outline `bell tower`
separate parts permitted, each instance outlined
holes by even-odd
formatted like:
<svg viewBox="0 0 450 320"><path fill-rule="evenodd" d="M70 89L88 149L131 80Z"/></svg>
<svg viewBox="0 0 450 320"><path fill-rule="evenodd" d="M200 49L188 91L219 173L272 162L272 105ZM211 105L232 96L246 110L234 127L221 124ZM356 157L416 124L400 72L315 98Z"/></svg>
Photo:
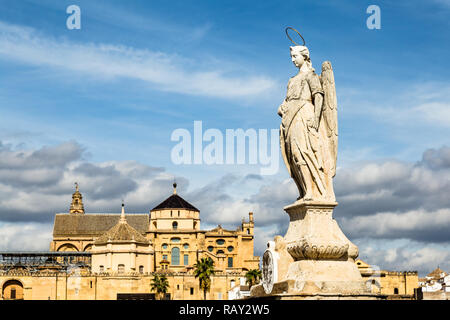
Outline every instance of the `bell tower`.
<svg viewBox="0 0 450 320"><path fill-rule="evenodd" d="M82 196L80 192L79 191L79 187L77 182L75 182L75 187L76 189L72 196L72 204L71 202L69 213L72 214L83 214L85 213L84 206L82 200Z"/></svg>

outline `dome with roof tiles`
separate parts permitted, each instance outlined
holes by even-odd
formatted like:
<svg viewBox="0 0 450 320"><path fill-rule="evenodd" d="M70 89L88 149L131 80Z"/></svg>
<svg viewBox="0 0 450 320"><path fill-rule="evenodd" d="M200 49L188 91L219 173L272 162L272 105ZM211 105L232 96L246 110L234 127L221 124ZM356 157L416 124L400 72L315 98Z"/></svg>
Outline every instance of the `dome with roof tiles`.
<svg viewBox="0 0 450 320"><path fill-rule="evenodd" d="M133 242L145 244L148 244L149 242L141 233L127 223L124 210L124 206L122 203L122 210L121 217L118 223L105 233L95 240L94 244L98 245L99 244L104 244L110 242L124 242L128 243L129 242Z"/></svg>

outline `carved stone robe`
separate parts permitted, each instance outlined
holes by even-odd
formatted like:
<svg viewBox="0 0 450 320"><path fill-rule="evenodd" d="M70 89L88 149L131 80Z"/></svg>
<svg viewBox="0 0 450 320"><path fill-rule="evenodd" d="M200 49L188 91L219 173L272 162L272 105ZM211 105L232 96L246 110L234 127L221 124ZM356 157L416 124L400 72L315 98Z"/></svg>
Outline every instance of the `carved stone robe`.
<svg viewBox="0 0 450 320"><path fill-rule="evenodd" d="M283 157L290 174L296 183L300 193L300 198L304 198L310 200L324 200L335 201L332 183L332 178L328 172L327 167L327 135L324 123L321 118L318 132L313 126L315 114L315 107L313 103L313 98L315 94L323 94L322 86L318 75L304 64L300 70L300 72L289 80L286 97L281 106L282 120L280 131L280 140Z"/></svg>

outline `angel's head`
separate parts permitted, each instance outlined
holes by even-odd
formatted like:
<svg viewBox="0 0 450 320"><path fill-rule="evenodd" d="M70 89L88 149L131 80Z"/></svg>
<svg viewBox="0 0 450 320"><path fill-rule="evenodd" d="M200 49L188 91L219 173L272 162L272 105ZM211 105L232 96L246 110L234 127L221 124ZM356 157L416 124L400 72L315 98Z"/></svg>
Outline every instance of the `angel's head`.
<svg viewBox="0 0 450 320"><path fill-rule="evenodd" d="M291 46L290 48L290 52L292 61L297 68L301 68L305 62L309 67L311 66L311 62L308 48L305 46Z"/></svg>

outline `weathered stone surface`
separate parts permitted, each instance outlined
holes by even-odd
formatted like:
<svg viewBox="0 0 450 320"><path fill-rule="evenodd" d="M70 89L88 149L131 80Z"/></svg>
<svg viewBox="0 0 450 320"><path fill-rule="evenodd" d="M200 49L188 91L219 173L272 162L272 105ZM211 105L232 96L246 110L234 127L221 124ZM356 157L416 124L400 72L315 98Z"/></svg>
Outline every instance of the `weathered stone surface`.
<svg viewBox="0 0 450 320"><path fill-rule="evenodd" d="M262 286L262 285L253 286L251 290L251 295L250 299L264 299L287 300L368 300L382 300L386 299L386 295L375 294L366 292L361 292L357 290L353 292L341 292L335 290L344 285L340 284L324 283L308 281L301 283L291 280L284 280L286 281L279 282L274 285L273 290L270 294L266 294Z"/></svg>
<svg viewBox="0 0 450 320"><path fill-rule="evenodd" d="M286 97L278 109L278 113L282 118L280 130L280 145L283 158L289 173L297 185L300 195L296 202L284 208L290 218L289 227L284 237L276 236L273 242L269 242L269 246L264 255L267 259L263 260L263 284L252 288L251 297L271 297L279 299L377 299L382 297L371 293L371 288L366 285L354 261L358 255L358 248L345 236L332 216L336 204L332 180L336 172L337 146L337 103L333 72L330 61L322 63L322 75L318 76L312 67L308 48L304 46L295 46L290 48L292 61L299 70L298 74L289 80Z"/></svg>

